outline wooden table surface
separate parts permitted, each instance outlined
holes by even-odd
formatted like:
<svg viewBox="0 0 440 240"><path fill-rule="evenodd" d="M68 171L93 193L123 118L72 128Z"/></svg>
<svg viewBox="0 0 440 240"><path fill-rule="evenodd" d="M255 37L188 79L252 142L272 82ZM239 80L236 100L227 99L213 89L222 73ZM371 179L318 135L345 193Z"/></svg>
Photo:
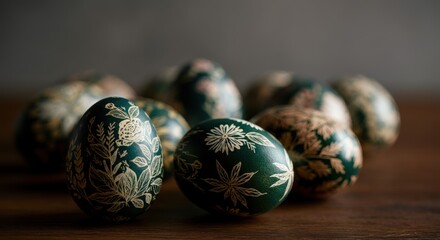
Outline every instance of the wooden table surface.
<svg viewBox="0 0 440 240"><path fill-rule="evenodd" d="M32 173L15 150L13 144L13 124L22 105L9 101L0 101L2 111L0 125L0 239L37 239L72 239L153 239L172 238L176 239L253 238L275 239L286 238L387 238L440 238L440 103L429 101L398 101L402 119L401 135L398 141L393 147L365 160L359 180L356 184L322 202L301 202L289 200L273 211L253 218L238 220L231 220L215 217L192 205L180 192L173 179L163 185L160 195L146 215L141 219L122 224L104 224L95 222L83 213L75 204L66 190L63 175L45 175Z"/></svg>

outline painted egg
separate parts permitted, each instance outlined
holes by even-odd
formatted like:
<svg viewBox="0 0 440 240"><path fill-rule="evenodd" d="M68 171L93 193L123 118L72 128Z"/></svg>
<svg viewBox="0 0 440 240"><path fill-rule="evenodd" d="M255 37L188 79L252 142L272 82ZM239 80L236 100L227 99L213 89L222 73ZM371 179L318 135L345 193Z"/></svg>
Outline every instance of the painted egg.
<svg viewBox="0 0 440 240"><path fill-rule="evenodd" d="M297 108L305 109L306 108L314 109L320 111L335 121L347 127L351 126L350 114L344 101L331 87L326 84L310 79L294 76L290 84L280 89L274 94L271 102L271 106L287 105L291 105Z"/></svg>
<svg viewBox="0 0 440 240"><path fill-rule="evenodd" d="M129 220L143 213L148 209L159 192L162 184L163 166L161 144L155 128L147 114L140 108L124 98L110 97L102 100L93 105L84 115L76 126L72 133L66 160L66 170L69 189L74 200L81 209L90 215L99 219L116 222Z"/></svg>
<svg viewBox="0 0 440 240"><path fill-rule="evenodd" d="M226 75L224 70L219 64L203 59L197 59L188 64L181 69L177 78L172 85L172 95L168 103L181 113L192 127L199 122L209 119L227 117L242 118L243 114L241 96L233 80Z"/></svg>
<svg viewBox="0 0 440 240"><path fill-rule="evenodd" d="M183 138L177 148L174 161L175 167L175 177L179 187L189 200L201 208L213 213L229 216L248 216L257 215L268 211L279 205L289 193L294 179L293 167L288 155L281 143L261 128L247 121L229 118L206 120L191 129Z"/></svg>
<svg viewBox="0 0 440 240"><path fill-rule="evenodd" d="M293 77L293 73L281 71L275 71L263 76L257 78L247 91L244 97L244 101L245 111L248 118L250 118L270 107L270 102L276 92L280 89L284 88L291 83Z"/></svg>
<svg viewBox="0 0 440 240"><path fill-rule="evenodd" d="M173 176L174 170L173 161L174 155L177 145L184 135L189 130L189 126L185 119L176 111L171 106L156 100L144 98L138 98L133 102L147 113L151 119L156 129L161 142L162 147L164 170L164 179L167 179Z"/></svg>
<svg viewBox="0 0 440 240"><path fill-rule="evenodd" d="M96 84L100 86L104 91L107 97L111 97L113 96L117 97L132 98L136 96L134 89L128 84L126 82L115 76L107 74L103 74L93 71L87 71L69 76L64 81L83 81L92 84Z"/></svg>
<svg viewBox="0 0 440 240"><path fill-rule="evenodd" d="M171 85L176 78L179 70L177 67L170 67L165 69L158 74L149 79L146 85L143 89L139 95L146 98L150 98L164 102L166 102L170 94Z"/></svg>
<svg viewBox="0 0 440 240"><path fill-rule="evenodd" d="M393 145L398 137L400 124L400 115L396 103L391 95L381 84L374 80L363 76L355 76L351 77L345 77L334 81L333 86L336 91L343 97L346 102L350 112L352 120L352 127L354 132L358 137L361 143L365 155L369 155L374 152L382 148Z"/></svg>
<svg viewBox="0 0 440 240"><path fill-rule="evenodd" d="M88 108L105 96L103 90L97 86L91 86L83 82L67 82L47 89L42 92L28 104L17 123L16 130L16 144L19 151L34 169L41 171L63 171L65 163L65 155L68 145L68 138L71 131L74 126Z"/></svg>
<svg viewBox="0 0 440 240"><path fill-rule="evenodd" d="M256 116L252 121L275 136L281 142L288 152L293 162L295 173L295 183L292 190L293 195L300 196L307 198L325 198L333 194L337 190L354 183L358 176L362 163L362 155L360 145L356 137L350 130L331 120L321 112L311 109L298 110L290 106L281 106L271 108Z"/></svg>

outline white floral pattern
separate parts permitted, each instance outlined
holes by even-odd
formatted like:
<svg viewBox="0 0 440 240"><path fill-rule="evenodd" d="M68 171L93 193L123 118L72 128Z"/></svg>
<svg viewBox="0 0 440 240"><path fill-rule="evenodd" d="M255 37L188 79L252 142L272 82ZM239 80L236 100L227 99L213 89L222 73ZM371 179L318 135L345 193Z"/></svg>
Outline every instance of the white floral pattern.
<svg viewBox="0 0 440 240"><path fill-rule="evenodd" d="M276 147L266 137L261 134L257 132L250 132L244 133L243 129L233 124L222 124L218 127L212 128L205 139L206 145L210 146L209 150L214 150L215 153L219 152L228 154L236 150L240 150L243 145L252 150L255 154L256 144L269 147Z"/></svg>
<svg viewBox="0 0 440 240"><path fill-rule="evenodd" d="M237 163L232 169L229 175L221 165L217 159L216 164L217 172L219 176L220 180L212 178L206 178L202 180L214 187L210 189L211 192L220 193L224 193L224 199L230 198L232 202L234 207L236 207L239 201L244 207L248 208L247 203L246 197L259 197L266 194L261 192L254 188L246 188L241 186L245 184L258 172L251 172L240 175L241 166L241 162Z"/></svg>

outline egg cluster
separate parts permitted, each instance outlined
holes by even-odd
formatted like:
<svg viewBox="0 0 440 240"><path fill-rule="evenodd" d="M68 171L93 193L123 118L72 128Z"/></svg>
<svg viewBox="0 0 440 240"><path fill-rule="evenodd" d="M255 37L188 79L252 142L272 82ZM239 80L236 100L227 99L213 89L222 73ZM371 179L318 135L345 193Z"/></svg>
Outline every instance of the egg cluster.
<svg viewBox="0 0 440 240"><path fill-rule="evenodd" d="M292 73L277 71L263 76L255 81L242 97L234 82L219 64L206 59L196 59L180 67L170 68L150 79L145 87L137 94L127 83L114 76L92 72L86 72L70 76L42 92L28 104L17 124L16 141L17 147L33 168L39 171L65 171L69 190L74 200L83 211L96 218L114 222L126 221L141 215L149 208L160 192L162 182L173 177L183 194L197 206L215 214L241 217L262 214L278 206L289 196L309 199L326 198L357 180L364 156L371 156L380 149L392 145L397 139L400 121L397 106L388 91L376 81L364 76L341 77L327 84Z"/></svg>

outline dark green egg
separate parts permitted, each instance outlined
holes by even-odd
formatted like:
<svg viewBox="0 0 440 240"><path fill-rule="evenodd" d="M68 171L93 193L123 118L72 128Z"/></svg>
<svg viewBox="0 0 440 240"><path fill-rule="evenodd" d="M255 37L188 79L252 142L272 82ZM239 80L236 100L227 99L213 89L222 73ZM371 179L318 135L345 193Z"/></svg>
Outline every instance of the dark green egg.
<svg viewBox="0 0 440 240"><path fill-rule="evenodd" d="M92 86L83 82L66 82L45 90L32 100L24 110L16 126L16 144L19 151L32 166L35 169L41 171L61 171L65 165L65 155L68 144L68 137L72 129L77 122L88 108L101 99L105 97L104 91L98 86Z"/></svg>
<svg viewBox="0 0 440 240"><path fill-rule="evenodd" d="M66 168L69 189L74 200L82 210L92 216L103 220L116 222L129 220L144 213L150 206L159 192L162 184L163 169L162 152L160 141L152 121L144 111L131 102L123 98L112 97L103 99L95 104L87 111L73 130L67 155Z"/></svg>
<svg viewBox="0 0 440 240"><path fill-rule="evenodd" d="M228 117L239 118L243 117L242 101L241 96L233 80L228 76L220 65L211 61L204 59L196 59L183 67L180 71L176 79L172 84L171 88L172 92L170 98L167 103L172 106L181 113L191 126L208 119Z"/></svg>
<svg viewBox="0 0 440 240"><path fill-rule="evenodd" d="M293 73L282 71L275 71L268 74L262 76L256 79L246 92L244 98L244 102L245 110L247 118L250 118L270 107L271 102L270 101L274 98L274 94L280 89L282 89L289 85L293 79Z"/></svg>
<svg viewBox="0 0 440 240"><path fill-rule="evenodd" d="M398 138L400 125L400 116L397 105L389 92L378 82L372 79L359 75L360 76L343 77L334 81L333 84L334 89L343 97L349 109L352 120L352 126L354 133L358 136L365 154L369 155L383 148L393 145Z"/></svg>
<svg viewBox="0 0 440 240"><path fill-rule="evenodd" d="M173 162L174 155L177 145L184 135L189 129L188 123L186 121L181 115L170 106L162 102L151 99L143 98L138 98L133 102L137 105L147 113L151 119L153 123L156 128L158 135L161 141L162 146L164 169L164 179L168 179L172 176L174 171Z"/></svg>
<svg viewBox="0 0 440 240"><path fill-rule="evenodd" d="M315 109L325 114L330 118L346 127L350 127L351 121L349 113L343 99L328 85L312 79L297 76L293 76L293 78L288 85L277 90L274 94L270 102L270 106L291 105L296 108L305 109Z"/></svg>
<svg viewBox="0 0 440 240"><path fill-rule="evenodd" d="M252 123L242 120L228 118L207 120L193 127L183 138L177 148L174 161L176 182L186 197L199 207L213 213L231 216L239 216L243 217L261 214L274 208L280 204L289 193L294 179L292 163L282 144L266 131Z"/></svg>
<svg viewBox="0 0 440 240"><path fill-rule="evenodd" d="M345 186L353 184L357 179L362 163L362 155L360 145L356 137L351 130L338 124L319 111L308 109L299 110L291 106L272 107L251 120L272 134L281 142L288 152L293 162L295 173L295 183L292 190L293 195L297 195L308 198L326 198Z"/></svg>

